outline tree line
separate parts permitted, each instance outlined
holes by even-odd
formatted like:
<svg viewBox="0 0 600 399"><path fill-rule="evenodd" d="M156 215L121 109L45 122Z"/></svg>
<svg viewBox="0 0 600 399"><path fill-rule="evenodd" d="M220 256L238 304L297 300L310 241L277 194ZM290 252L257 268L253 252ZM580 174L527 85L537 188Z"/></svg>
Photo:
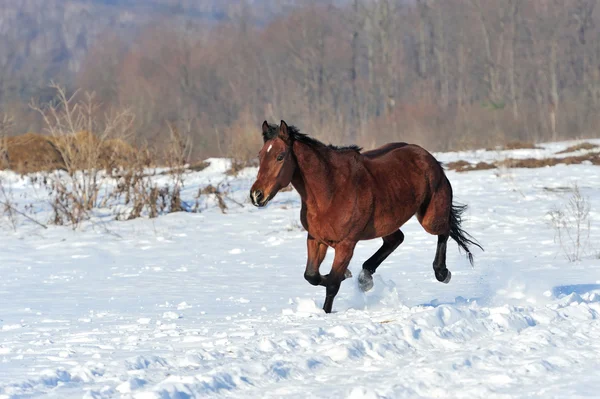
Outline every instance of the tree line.
<svg viewBox="0 0 600 399"><path fill-rule="evenodd" d="M18 67L23 87L7 89L0 76L0 111L15 113L16 132L38 128L40 121L26 106L29 96L53 97L43 89L50 79L62 79L70 90L78 88L95 93L100 112L128 108L136 116L130 137L156 145L168 140L170 127L192 139L195 157L226 156L252 157L260 140L259 127L263 119L274 122L283 119L324 140L341 144L356 143L368 148L390 141L415 141L434 151L502 145L512 141L536 142L581 137L597 137L600 105L600 8L595 0L439 0L301 1L268 3L277 10L267 14L269 7L244 1L230 2L217 19L209 21L180 14L161 14L145 20L127 34L115 29L98 29L76 69L48 71L41 65L28 65L25 58ZM186 7L187 2L169 1L169 8ZM7 65L7 52L0 60Z"/></svg>

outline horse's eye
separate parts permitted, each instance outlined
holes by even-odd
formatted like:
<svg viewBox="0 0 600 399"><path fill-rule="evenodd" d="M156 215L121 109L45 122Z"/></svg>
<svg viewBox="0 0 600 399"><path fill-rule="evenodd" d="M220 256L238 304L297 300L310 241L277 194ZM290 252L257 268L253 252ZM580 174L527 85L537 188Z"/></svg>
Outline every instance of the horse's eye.
<svg viewBox="0 0 600 399"><path fill-rule="evenodd" d="M285 153L280 153L277 157L277 161L282 161L284 159Z"/></svg>

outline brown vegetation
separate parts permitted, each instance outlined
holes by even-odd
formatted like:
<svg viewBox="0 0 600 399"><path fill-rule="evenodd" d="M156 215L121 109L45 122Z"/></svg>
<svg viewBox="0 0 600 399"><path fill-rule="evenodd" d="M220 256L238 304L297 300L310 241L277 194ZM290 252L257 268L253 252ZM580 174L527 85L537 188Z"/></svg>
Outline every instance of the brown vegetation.
<svg viewBox="0 0 600 399"><path fill-rule="evenodd" d="M493 169L498 166L485 162L479 162L475 164L462 160L458 161L450 162L444 165L447 169L452 170L459 172L463 172L479 170L484 170Z"/></svg>
<svg viewBox="0 0 600 399"><path fill-rule="evenodd" d="M61 153L53 142L49 137L34 133L28 133L23 135L5 138L4 143L6 156L3 164L3 168L12 170L18 173L24 174L42 171L48 171L58 169L64 169L65 165Z"/></svg>
<svg viewBox="0 0 600 399"><path fill-rule="evenodd" d="M582 142L584 143L577 144L569 147L561 151L557 152L557 154L564 154L582 150L592 150L598 148L599 146L595 144L587 142Z"/></svg>
<svg viewBox="0 0 600 399"><path fill-rule="evenodd" d="M93 151L99 150L98 162L93 167L108 170L126 167L138 161L140 152L122 139L110 139L102 141L92 134L84 131L72 136L60 136L56 137L32 133L4 138L2 143L3 155L0 165L0 169L9 169L21 174L26 174L43 171L49 171L67 168L63 154L68 157L74 154L89 154ZM71 159L71 163L75 160Z"/></svg>
<svg viewBox="0 0 600 399"><path fill-rule="evenodd" d="M537 168L550 166L554 166L560 164L572 165L575 164L581 164L585 162L588 162L594 165L600 165L600 154L594 153L589 154L559 158L550 158L536 159L532 158L522 159L508 159L499 163L499 165L512 168Z"/></svg>
<svg viewBox="0 0 600 399"><path fill-rule="evenodd" d="M108 170L112 170L116 168L124 168L138 161L144 154L133 147L122 139L110 139L103 141L100 145L99 166L104 169ZM148 161L142 161L147 166L149 163L149 158Z"/></svg>
<svg viewBox="0 0 600 399"><path fill-rule="evenodd" d="M570 165L588 162L594 165L600 165L600 153L590 153L582 155L559 158L544 158L540 159L532 158L519 159L511 158L495 162L492 164L484 162L479 162L475 164L462 160L446 163L445 168L459 172L465 172L479 170L493 169L502 167L507 168L538 168L558 165L563 164Z"/></svg>
<svg viewBox="0 0 600 399"><path fill-rule="evenodd" d="M208 165L203 162L188 165L192 146L189 134L183 134L175 127L169 126L170 140L165 147L151 152L147 149L137 149L123 139L128 131L132 117L127 110L107 114L102 119L96 114L97 104L93 102L93 96L86 96L86 99L67 97L62 87L54 86L61 101L31 106L42 114L49 135L30 134L5 138L5 134L10 131L10 119L0 119L0 153L6 163L5 167L12 167L23 173L43 171L42 175L30 175L29 180L47 191L48 203L52 210L51 224L68 225L76 229L82 222L91 219L96 209L111 210L118 220L133 219L146 216L152 218L166 213L179 212L199 212L214 199L224 213L228 202L238 203L228 196L229 186L226 182L200 189L194 205L187 204L181 196L187 170L201 170ZM21 217L45 227L46 226L28 214L29 208L20 209L11 194L0 181L0 211L7 215L12 227L17 228L16 218ZM155 180L156 170L148 169L150 161L167 166L160 174L164 176ZM54 169L64 170L55 173Z"/></svg>

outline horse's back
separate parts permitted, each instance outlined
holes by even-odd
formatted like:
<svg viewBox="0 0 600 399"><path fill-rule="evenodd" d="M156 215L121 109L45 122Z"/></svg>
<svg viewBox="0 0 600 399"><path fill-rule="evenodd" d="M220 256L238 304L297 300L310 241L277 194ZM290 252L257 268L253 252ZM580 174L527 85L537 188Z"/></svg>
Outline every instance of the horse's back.
<svg viewBox="0 0 600 399"><path fill-rule="evenodd" d="M411 172L421 174L425 173L428 174L432 173L436 175L443 174L443 170L438 162L433 155L423 148L418 145L399 142L386 144L381 147L361 153L364 157L367 168L374 172L377 170L390 171L390 168L397 171L402 170L406 173Z"/></svg>
<svg viewBox="0 0 600 399"><path fill-rule="evenodd" d="M362 151L362 155L369 159L374 159L378 157L386 154L396 149L405 147L410 145L408 143L402 142L396 142L394 143L389 143L375 149L363 152Z"/></svg>

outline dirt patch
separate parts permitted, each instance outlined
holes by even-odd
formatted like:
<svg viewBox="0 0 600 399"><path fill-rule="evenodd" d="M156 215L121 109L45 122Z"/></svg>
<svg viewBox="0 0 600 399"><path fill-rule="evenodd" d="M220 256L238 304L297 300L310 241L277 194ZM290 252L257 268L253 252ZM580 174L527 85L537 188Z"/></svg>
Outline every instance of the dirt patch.
<svg viewBox="0 0 600 399"><path fill-rule="evenodd" d="M599 145L587 142L584 142L579 144L571 146L563 150L556 153L557 154L564 154L582 150L590 150L595 149L600 147Z"/></svg>
<svg viewBox="0 0 600 399"><path fill-rule="evenodd" d="M447 169L452 170L459 172L463 172L479 170L485 170L497 168L497 166L486 162L478 162L477 164L473 164L469 162L462 160L458 160L460 161L451 162L445 165Z"/></svg>
<svg viewBox="0 0 600 399"><path fill-rule="evenodd" d="M587 161L594 165L600 165L600 154L591 153L578 156L574 156L561 158L551 158L535 159L531 158L521 159L508 159L499 163L498 165L511 168L538 168L550 166L554 166L560 164L572 165L575 164L581 164Z"/></svg>
<svg viewBox="0 0 600 399"><path fill-rule="evenodd" d="M492 164L485 162L480 162L475 164L462 160L451 162L445 165L447 169L459 172L465 172L477 170L482 170L498 168L502 167L507 168L539 168L564 164L568 165L581 164L585 162L600 166L600 153L589 153L583 155L560 158L547 158L537 159L533 158L517 159L511 158L501 161L497 161Z"/></svg>

